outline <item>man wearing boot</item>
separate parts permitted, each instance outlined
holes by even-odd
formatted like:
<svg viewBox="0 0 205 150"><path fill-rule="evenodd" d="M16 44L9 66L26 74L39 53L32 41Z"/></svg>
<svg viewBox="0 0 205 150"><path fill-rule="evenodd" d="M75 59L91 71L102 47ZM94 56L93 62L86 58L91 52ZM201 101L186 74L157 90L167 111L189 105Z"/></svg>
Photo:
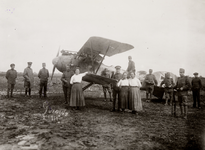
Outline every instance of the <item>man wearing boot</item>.
<svg viewBox="0 0 205 150"><path fill-rule="evenodd" d="M40 85L39 96L41 99L42 95L42 91L44 88L44 98L48 97L47 96L47 92L46 94L47 90L47 85L49 76L49 72L46 68L46 64L44 62L42 65L43 68L39 71L38 76L40 80Z"/></svg>
<svg viewBox="0 0 205 150"><path fill-rule="evenodd" d="M11 69L6 72L6 77L8 85L7 94L7 98L12 97L13 97L13 90L16 83L17 73L15 69L14 71L15 65L16 64L12 64L10 65ZM9 95L10 92L10 97Z"/></svg>
<svg viewBox="0 0 205 150"><path fill-rule="evenodd" d="M32 68L31 69L32 62L28 62L28 67L24 69L23 75L24 79L25 94L25 97L27 97L27 93L29 93L29 97L31 97L31 90L34 85L34 76Z"/></svg>
<svg viewBox="0 0 205 150"><path fill-rule="evenodd" d="M173 94L173 89L175 85L173 81L173 77L172 79L169 72L168 71L165 75L165 79L161 82L160 86L164 85L164 90L166 99L165 106L168 105L168 101L170 98L170 103L172 106Z"/></svg>
<svg viewBox="0 0 205 150"><path fill-rule="evenodd" d="M188 91L191 87L191 85L187 76L184 75L185 71L184 69L180 68L179 72L180 76L177 81L175 88L177 90L178 100L181 112L181 116L185 119L187 119L188 107Z"/></svg>
<svg viewBox="0 0 205 150"><path fill-rule="evenodd" d="M113 87L113 109L110 111L115 111L116 98L118 97L118 111L120 111L121 105L120 107L121 102L120 95L120 88L116 85L118 84L114 85L113 85L112 89ZM123 76L120 72L121 67L119 66L114 67L116 68L116 72L114 74L114 71L111 78L117 80L117 82L121 80L123 77Z"/></svg>
<svg viewBox="0 0 205 150"><path fill-rule="evenodd" d="M200 109L201 108L200 105L200 89L202 88L202 84L201 80L198 76L198 73L194 73L195 79L194 77L191 83L192 85L193 100L194 101L193 104L193 108L196 108L196 100L198 103L198 108Z"/></svg>
<svg viewBox="0 0 205 150"><path fill-rule="evenodd" d="M128 78L132 77L130 75L133 71L134 73L134 75L136 70L135 69L135 63L136 62L132 61L132 57L130 56L128 56L128 61L129 59L127 71L128 73Z"/></svg>
<svg viewBox="0 0 205 150"><path fill-rule="evenodd" d="M110 99L110 101L112 101L111 94L111 85L109 84L104 84L106 85L102 85L103 89L104 96L105 100L103 101L107 101L107 96L106 95L107 91L108 91ZM108 78L110 78L110 73L108 69L106 68L101 72L101 76Z"/></svg>
<svg viewBox="0 0 205 150"><path fill-rule="evenodd" d="M70 81L71 78L74 74L73 70L71 70L71 69L72 63L69 67L69 65L66 65L66 71L64 71L61 79L63 86L62 85L63 89L65 101L65 104L68 104L68 100L70 101L71 90L71 86Z"/></svg>
<svg viewBox="0 0 205 150"><path fill-rule="evenodd" d="M156 79L155 75L152 74L153 70L151 69L149 69L149 74L147 74L145 78L146 88L146 98L148 103L152 98L153 93L154 89L154 85L157 85L158 83ZM150 94L150 99L148 98L149 96Z"/></svg>

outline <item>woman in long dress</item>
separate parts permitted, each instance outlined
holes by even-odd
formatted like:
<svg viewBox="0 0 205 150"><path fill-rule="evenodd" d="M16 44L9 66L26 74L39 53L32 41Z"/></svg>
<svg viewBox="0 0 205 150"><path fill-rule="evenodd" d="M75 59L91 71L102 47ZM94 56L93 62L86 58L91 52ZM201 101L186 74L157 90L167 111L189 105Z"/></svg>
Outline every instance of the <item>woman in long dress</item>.
<svg viewBox="0 0 205 150"><path fill-rule="evenodd" d="M134 114L139 111L142 111L143 110L142 105L141 97L140 92L140 87L142 86L139 79L135 77L135 74L133 72L129 75L131 75L131 78L129 78L129 84L130 88L129 93L129 109L131 109Z"/></svg>
<svg viewBox="0 0 205 150"><path fill-rule="evenodd" d="M81 81L82 83L82 77L86 75L87 73L88 72L82 73L80 75L80 70L78 68L75 70L75 74L71 77L70 84L72 84L71 93L70 102L70 106L72 107L76 107L76 109L79 109L79 107L84 106L85 106L85 102L83 93L82 86Z"/></svg>
<svg viewBox="0 0 205 150"><path fill-rule="evenodd" d="M121 105L122 113L124 113L125 109L128 109L129 108L128 105L129 107L128 102L128 97L129 83L127 77L127 72L124 72L123 74L123 78L119 81L117 85L120 87L120 91Z"/></svg>

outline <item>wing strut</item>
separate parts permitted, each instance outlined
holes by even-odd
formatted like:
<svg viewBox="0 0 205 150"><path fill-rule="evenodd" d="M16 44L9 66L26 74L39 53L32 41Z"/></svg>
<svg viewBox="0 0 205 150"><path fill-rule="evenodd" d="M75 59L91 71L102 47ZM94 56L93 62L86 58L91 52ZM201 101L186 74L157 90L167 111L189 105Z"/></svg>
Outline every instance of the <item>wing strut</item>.
<svg viewBox="0 0 205 150"><path fill-rule="evenodd" d="M110 47L109 45L108 47L105 54L104 55L95 73L96 75L98 71L106 55Z"/></svg>

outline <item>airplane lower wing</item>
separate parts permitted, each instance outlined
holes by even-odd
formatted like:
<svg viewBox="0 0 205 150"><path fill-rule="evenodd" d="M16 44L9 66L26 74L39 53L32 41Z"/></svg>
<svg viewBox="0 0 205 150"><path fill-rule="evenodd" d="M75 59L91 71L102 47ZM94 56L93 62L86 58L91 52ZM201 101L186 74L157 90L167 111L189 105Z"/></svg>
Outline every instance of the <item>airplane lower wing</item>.
<svg viewBox="0 0 205 150"><path fill-rule="evenodd" d="M116 84L117 80L109 78L104 77L99 75L92 74L88 74L86 75L81 79L84 81L96 84L104 85L107 84Z"/></svg>

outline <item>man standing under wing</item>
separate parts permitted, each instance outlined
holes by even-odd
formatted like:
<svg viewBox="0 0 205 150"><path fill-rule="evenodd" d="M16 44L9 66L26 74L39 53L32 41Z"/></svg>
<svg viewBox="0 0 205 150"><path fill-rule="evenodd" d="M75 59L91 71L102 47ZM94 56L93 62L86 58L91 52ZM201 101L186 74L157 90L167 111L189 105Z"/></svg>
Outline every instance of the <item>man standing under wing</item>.
<svg viewBox="0 0 205 150"><path fill-rule="evenodd" d="M47 85L49 76L49 72L46 68L46 64L44 63L42 63L42 67L44 67L39 71L38 76L40 79L40 85L39 96L41 99L42 95L42 90L44 87L44 98L48 97L47 96L47 92L46 94L47 90Z"/></svg>
<svg viewBox="0 0 205 150"><path fill-rule="evenodd" d="M9 98L9 94L11 90L11 94L10 97L13 97L13 90L16 83L17 73L15 69L14 71L15 65L16 64L12 64L10 65L11 69L6 72L6 77L8 85L7 94L7 98Z"/></svg>
<svg viewBox="0 0 205 150"><path fill-rule="evenodd" d="M120 107L121 102L120 95L120 89L117 85L117 82L116 84L116 85L113 85L113 109L110 111L115 111L116 98L118 97L118 111L120 111L121 105ZM112 74L112 77L111 78L116 80L118 81L116 82L120 81L120 78L121 80L123 76L120 72L121 67L119 66L114 67L116 68L116 72Z"/></svg>
<svg viewBox="0 0 205 150"><path fill-rule="evenodd" d="M128 56L128 61L129 59L127 71L128 73L128 78L130 78L131 71L132 72L134 72L134 75L136 70L135 69L135 64L133 60L132 62L132 57L130 56Z"/></svg>

